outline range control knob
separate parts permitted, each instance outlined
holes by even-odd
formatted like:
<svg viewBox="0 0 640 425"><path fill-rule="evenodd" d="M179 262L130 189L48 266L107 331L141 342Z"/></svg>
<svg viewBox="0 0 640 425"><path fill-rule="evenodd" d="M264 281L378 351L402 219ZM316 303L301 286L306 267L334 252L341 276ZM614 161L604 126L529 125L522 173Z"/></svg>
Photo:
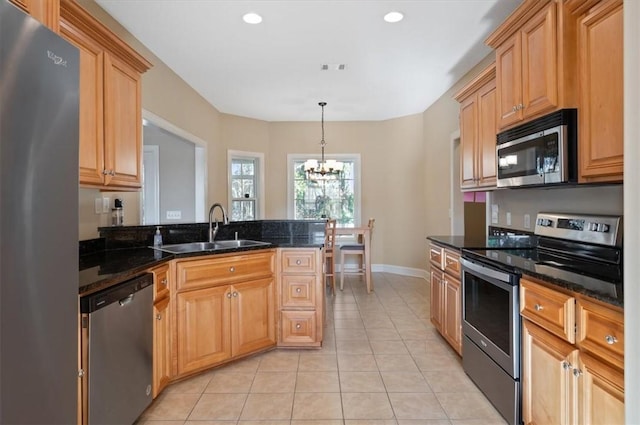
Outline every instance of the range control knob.
<svg viewBox="0 0 640 425"><path fill-rule="evenodd" d="M607 224L602 223L598 223L597 226L597 231L600 232L607 233L609 230L609 225Z"/></svg>

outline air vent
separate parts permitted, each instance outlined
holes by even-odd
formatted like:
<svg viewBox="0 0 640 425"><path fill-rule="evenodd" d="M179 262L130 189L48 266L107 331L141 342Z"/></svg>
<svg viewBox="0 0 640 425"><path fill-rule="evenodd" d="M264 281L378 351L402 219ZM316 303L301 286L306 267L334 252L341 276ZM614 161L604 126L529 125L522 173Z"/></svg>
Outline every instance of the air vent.
<svg viewBox="0 0 640 425"><path fill-rule="evenodd" d="M321 66L321 70L326 71L330 70L331 71L341 71L346 69L346 64L322 64Z"/></svg>

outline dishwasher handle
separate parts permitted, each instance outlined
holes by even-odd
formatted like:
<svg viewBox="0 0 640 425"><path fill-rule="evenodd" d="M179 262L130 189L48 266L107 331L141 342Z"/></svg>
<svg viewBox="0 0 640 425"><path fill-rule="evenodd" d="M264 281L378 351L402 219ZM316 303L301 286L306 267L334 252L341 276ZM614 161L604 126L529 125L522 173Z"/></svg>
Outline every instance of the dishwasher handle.
<svg viewBox="0 0 640 425"><path fill-rule="evenodd" d="M99 292L85 296L80 299L80 307L81 313L92 313L116 302L123 307L133 301L136 292L140 291L149 286L153 285L153 275L150 273L145 273Z"/></svg>

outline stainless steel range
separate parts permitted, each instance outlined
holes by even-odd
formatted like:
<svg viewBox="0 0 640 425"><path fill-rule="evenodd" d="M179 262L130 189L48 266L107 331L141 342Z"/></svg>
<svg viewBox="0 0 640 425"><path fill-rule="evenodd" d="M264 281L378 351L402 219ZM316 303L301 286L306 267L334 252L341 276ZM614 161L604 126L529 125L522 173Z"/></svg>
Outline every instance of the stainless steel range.
<svg viewBox="0 0 640 425"><path fill-rule="evenodd" d="M465 371L510 424L521 424L520 352L521 322L519 312L519 278L523 274L550 280L571 290L593 296L618 301L622 299L622 218L618 216L603 216L571 214L539 213L536 221L533 248L526 249L516 246L502 246L498 249L463 250L461 261L462 266L463 316L463 366Z"/></svg>

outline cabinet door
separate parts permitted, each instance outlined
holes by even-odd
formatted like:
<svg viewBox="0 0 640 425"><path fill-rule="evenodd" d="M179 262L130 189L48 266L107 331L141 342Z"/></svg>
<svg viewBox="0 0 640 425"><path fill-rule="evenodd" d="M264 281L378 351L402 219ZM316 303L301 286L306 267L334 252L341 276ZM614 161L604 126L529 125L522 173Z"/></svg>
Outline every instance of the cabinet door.
<svg viewBox="0 0 640 425"><path fill-rule="evenodd" d="M622 0L610 0L602 2L579 20L578 27L579 87L579 105L580 109L579 126L580 181L622 181L623 177L623 6Z"/></svg>
<svg viewBox="0 0 640 425"><path fill-rule="evenodd" d="M141 104L141 76L137 71L113 55L105 54L105 77L104 81L105 115L105 167L109 172L106 178L106 184L135 188L139 188L141 183L142 127Z"/></svg>
<svg viewBox="0 0 640 425"><path fill-rule="evenodd" d="M177 320L178 374L183 374L213 365L227 359L231 356L230 315L230 302L231 292L229 286L224 286L183 292L177 294Z"/></svg>
<svg viewBox="0 0 640 425"><path fill-rule="evenodd" d="M554 336L525 319L523 323L522 344L522 408L524 425L532 425L553 424L562 425L574 423L576 398L576 392L573 368L577 366L577 350L571 345Z"/></svg>
<svg viewBox="0 0 640 425"><path fill-rule="evenodd" d="M461 317L462 313L461 308L461 286L459 280L446 275L445 276L443 311L444 315L442 326L443 335L454 349L461 355L462 353L462 340Z"/></svg>
<svg viewBox="0 0 640 425"><path fill-rule="evenodd" d="M556 34L556 2L552 2L528 21L521 31L522 54L522 118L525 119L554 109L558 103L557 41Z"/></svg>
<svg viewBox="0 0 640 425"><path fill-rule="evenodd" d="M521 62L521 33L517 32L496 49L497 112L498 116L498 124L501 129L520 121L522 116L522 112L518 105L522 104L521 93L522 89Z"/></svg>
<svg viewBox="0 0 640 425"><path fill-rule="evenodd" d="M63 19L60 24L60 31L62 36L78 48L80 53L79 104L79 184L103 185L105 179L104 154L104 125L103 121L104 113L103 107L104 103L103 82L104 70L104 55L102 47L90 37Z"/></svg>
<svg viewBox="0 0 640 425"><path fill-rule="evenodd" d="M431 269L430 290L430 315L431 321L438 331L442 332L443 313L444 283L444 276L442 271L433 268Z"/></svg>
<svg viewBox="0 0 640 425"><path fill-rule="evenodd" d="M166 298L154 305L154 341L153 364L153 398L155 398L169 382L170 376L170 336L169 317L168 313L169 309L169 298Z"/></svg>
<svg viewBox="0 0 640 425"><path fill-rule="evenodd" d="M232 355L235 356L255 351L259 349L275 345L276 341L275 330L275 286L273 277L259 280L236 284L231 287L232 300L231 305L231 319Z"/></svg>
<svg viewBox="0 0 640 425"><path fill-rule="evenodd" d="M578 385L579 402L578 407L578 423L585 425L595 425L604 424L613 425L625 423L624 392L624 374L620 370L610 367L605 363L585 354L580 354Z"/></svg>
<svg viewBox="0 0 640 425"><path fill-rule="evenodd" d="M472 95L461 104L460 109L460 152L461 156L460 173L460 181L461 189L476 187L476 159L475 149L478 137L478 114L477 95Z"/></svg>
<svg viewBox="0 0 640 425"><path fill-rule="evenodd" d="M496 185L496 136L497 132L496 119L497 102L496 89L496 83L494 79L482 87L478 93L478 130L477 149L476 153L477 157L477 173L478 185L483 187Z"/></svg>

